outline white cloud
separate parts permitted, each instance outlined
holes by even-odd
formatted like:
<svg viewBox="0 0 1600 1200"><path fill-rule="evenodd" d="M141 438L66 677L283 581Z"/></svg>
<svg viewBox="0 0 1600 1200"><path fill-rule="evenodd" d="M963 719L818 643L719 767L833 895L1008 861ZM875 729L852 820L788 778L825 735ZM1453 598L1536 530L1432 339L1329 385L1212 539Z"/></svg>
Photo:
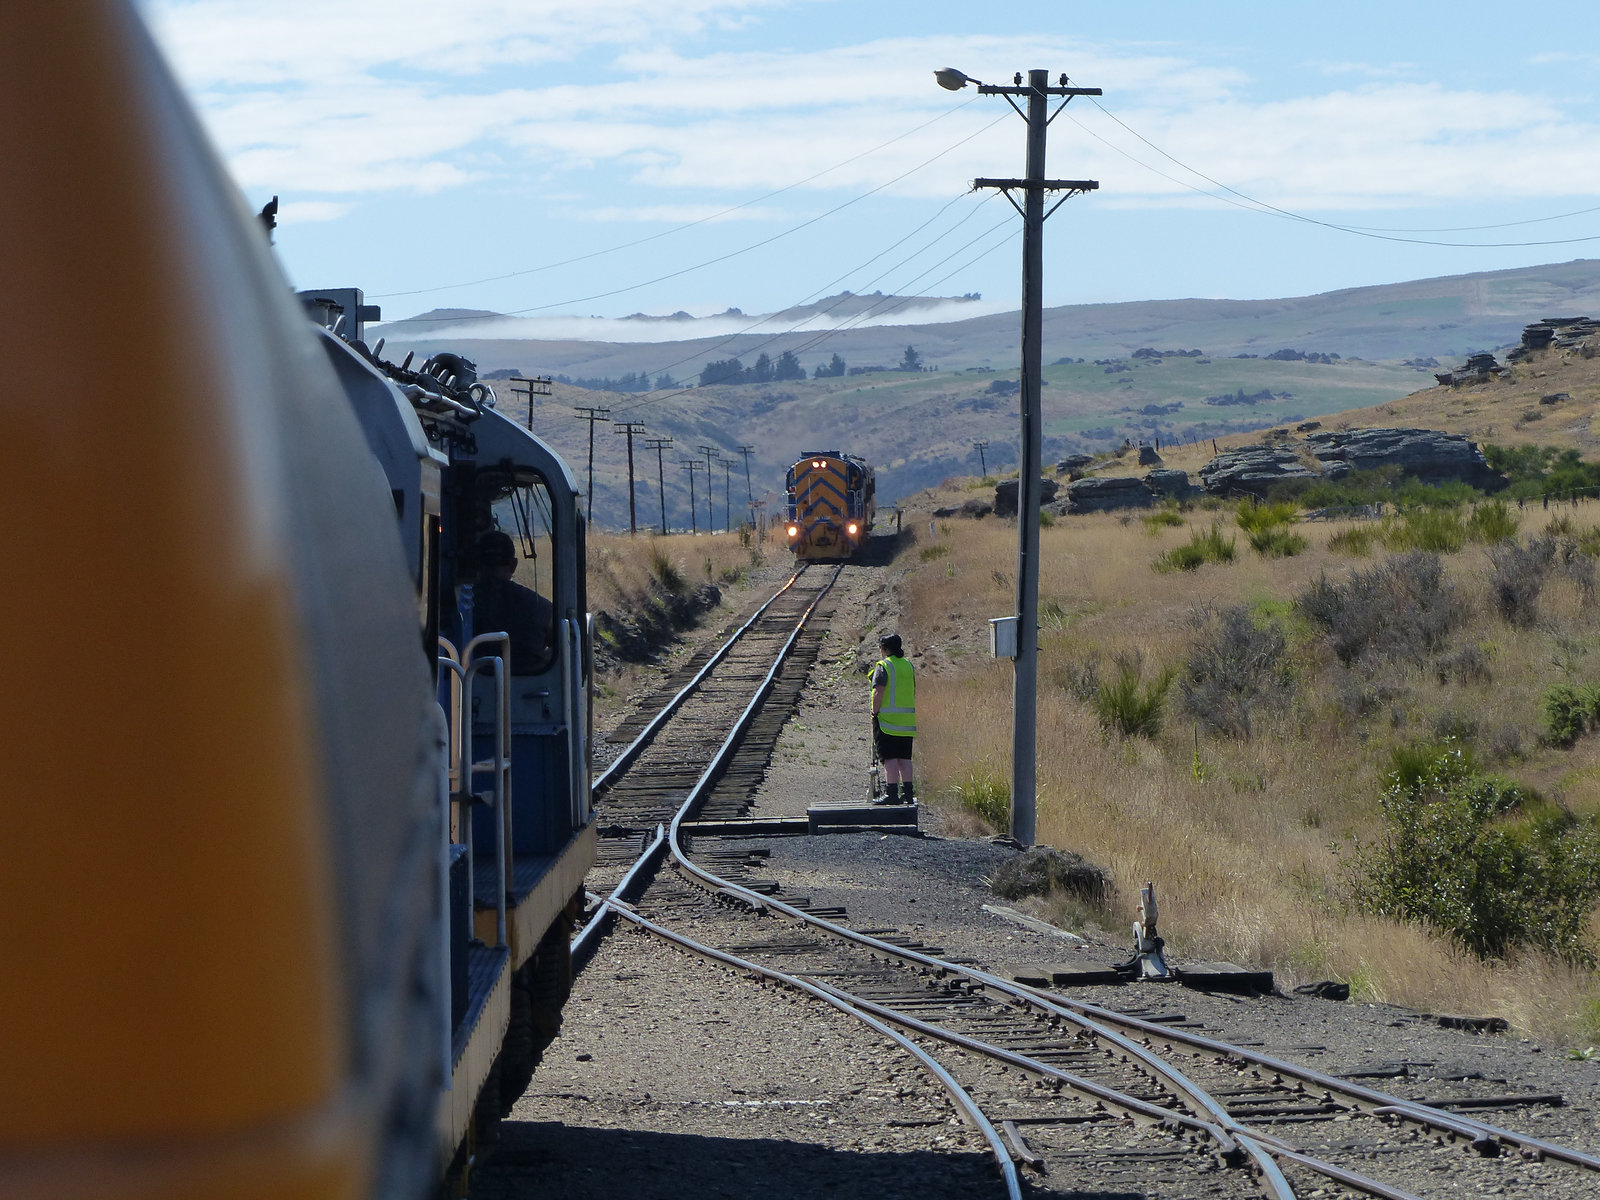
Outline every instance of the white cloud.
<svg viewBox="0 0 1600 1200"><path fill-rule="evenodd" d="M336 6L310 0L161 0L151 9L155 25L243 184L345 202L366 192L433 192L534 173L550 193L571 194L592 219L686 221L726 207L696 197L756 194L827 170L810 188L861 192L906 174L894 195L952 195L973 177L1020 167L1020 123L999 99L977 102L858 161L834 168L971 99L935 88L931 68L952 63L975 77L1006 80L1016 61L1070 64L1074 79L1106 88L1106 105L1147 138L1214 177L1278 205L1323 211L1453 201L1482 190L1489 175L1500 196L1588 195L1600 192L1595 123L1584 112L1532 95L1389 81L1317 93L1308 79L1300 97L1260 100L1244 75L1161 52L1047 36L895 38L819 50L694 54L687 47L705 31L746 21L786 0L465 0L448 8L425 0L355 0ZM1052 133L1051 172L1100 178L1104 204L1193 204L1193 193L1137 165L1064 121ZM1080 99L1068 115L1127 153L1175 177L1193 178ZM595 205L583 195L590 175L615 186L618 174L632 187L630 203ZM1408 67L1337 62L1323 71L1379 77ZM581 84L562 63L598 53L604 62ZM790 220L790 213L769 209L741 212L742 219ZM952 148L998 118L1001 126Z"/></svg>

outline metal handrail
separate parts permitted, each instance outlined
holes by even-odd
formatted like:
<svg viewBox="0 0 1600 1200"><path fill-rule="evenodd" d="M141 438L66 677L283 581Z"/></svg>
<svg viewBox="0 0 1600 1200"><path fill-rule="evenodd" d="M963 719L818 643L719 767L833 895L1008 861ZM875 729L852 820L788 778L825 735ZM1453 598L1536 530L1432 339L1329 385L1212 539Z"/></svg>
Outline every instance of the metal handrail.
<svg viewBox="0 0 1600 1200"><path fill-rule="evenodd" d="M470 794L474 774L493 773L491 812L494 828L497 947L507 946L507 882L510 876L511 830L509 732L509 675L506 658L496 655L477 655L479 645L504 641L509 651L509 636L502 632L477 635L466 647L468 663L463 674L463 691L470 697L472 680L482 669L490 672L494 682L493 756L482 765L472 762L471 737L464 739L462 750L462 774Z"/></svg>

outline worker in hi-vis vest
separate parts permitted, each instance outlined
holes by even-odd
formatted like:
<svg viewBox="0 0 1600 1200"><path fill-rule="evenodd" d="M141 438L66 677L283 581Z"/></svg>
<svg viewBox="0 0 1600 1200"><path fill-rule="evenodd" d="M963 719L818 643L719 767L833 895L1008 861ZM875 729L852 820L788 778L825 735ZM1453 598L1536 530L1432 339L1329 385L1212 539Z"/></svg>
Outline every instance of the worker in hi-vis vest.
<svg viewBox="0 0 1600 1200"><path fill-rule="evenodd" d="M879 646L884 656L874 666L871 678L874 745L884 768L886 792L882 804L913 804L912 760L913 742L916 732L914 671L911 663L904 658L901 638L896 634L887 634L880 637Z"/></svg>

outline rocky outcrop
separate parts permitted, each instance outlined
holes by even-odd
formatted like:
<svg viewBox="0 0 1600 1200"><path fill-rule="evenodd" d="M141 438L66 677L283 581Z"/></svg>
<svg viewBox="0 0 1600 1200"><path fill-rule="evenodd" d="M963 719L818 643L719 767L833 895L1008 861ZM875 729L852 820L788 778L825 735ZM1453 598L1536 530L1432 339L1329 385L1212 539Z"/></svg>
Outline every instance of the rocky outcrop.
<svg viewBox="0 0 1600 1200"><path fill-rule="evenodd" d="M1295 450L1275 447L1253 447L1219 454L1199 470L1205 492L1216 495L1243 493L1262 496L1274 485L1285 482L1310 482L1320 478L1321 474L1308 468Z"/></svg>
<svg viewBox="0 0 1600 1200"><path fill-rule="evenodd" d="M1073 514L1112 511L1120 509L1148 507L1154 503L1155 497L1142 478L1131 476L1118 476L1082 479L1069 484L1067 490L1068 512Z"/></svg>
<svg viewBox="0 0 1600 1200"><path fill-rule="evenodd" d="M994 510L991 504L975 498L966 501L958 506L942 507L934 510L932 515L936 518L963 517L978 519L988 516Z"/></svg>
<svg viewBox="0 0 1600 1200"><path fill-rule="evenodd" d="M1015 480L1001 481L996 487L993 511L996 516L1005 517L1017 515L1019 482ZM1041 506L1053 500L1059 490L1059 484L1053 480L1041 480L1039 485Z"/></svg>
<svg viewBox="0 0 1600 1200"><path fill-rule="evenodd" d="M1480 446L1461 435L1421 429L1364 429L1341 432L1320 432L1307 435L1306 446L1317 459L1326 477L1337 478L1352 471L1396 467L1405 477L1432 483L1455 481L1486 489L1499 486L1503 480L1489 467Z"/></svg>
<svg viewBox="0 0 1600 1200"><path fill-rule="evenodd" d="M1186 471L1163 468L1150 471L1145 478L1145 485L1153 493L1163 497L1182 499L1188 496L1195 490Z"/></svg>
<svg viewBox="0 0 1600 1200"><path fill-rule="evenodd" d="M1447 372L1435 373L1435 377L1439 384L1452 387L1485 382L1507 373L1507 368L1499 365L1492 353L1478 353L1470 356L1463 366Z"/></svg>
<svg viewBox="0 0 1600 1200"><path fill-rule="evenodd" d="M1534 351L1552 348L1563 349L1578 347L1600 332L1600 320L1588 317L1545 318L1524 328L1520 344L1507 355L1507 362L1518 362L1530 357Z"/></svg>
<svg viewBox="0 0 1600 1200"><path fill-rule="evenodd" d="M1164 465L1164 461L1156 450L1154 446L1148 444L1139 446L1138 455L1139 465L1157 467Z"/></svg>
<svg viewBox="0 0 1600 1200"><path fill-rule="evenodd" d="M1056 472L1067 472L1071 478L1078 478L1097 461L1095 456L1087 454L1070 455L1056 463Z"/></svg>

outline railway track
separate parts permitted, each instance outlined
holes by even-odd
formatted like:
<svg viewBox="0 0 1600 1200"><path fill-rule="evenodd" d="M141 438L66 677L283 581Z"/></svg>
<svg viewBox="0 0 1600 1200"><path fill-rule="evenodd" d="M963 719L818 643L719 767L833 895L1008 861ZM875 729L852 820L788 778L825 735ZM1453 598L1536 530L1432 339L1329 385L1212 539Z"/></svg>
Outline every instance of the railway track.
<svg viewBox="0 0 1600 1200"><path fill-rule="evenodd" d="M799 575L675 692L664 719L641 726L634 756L608 773L602 822L615 817L614 855L602 855L611 891L574 945L581 962L609 918L621 918L685 950L791 988L856 1018L915 1057L991 1152L1005 1193L1133 1190L1155 1195L1208 1197L1369 1195L1394 1200L1445 1194L1559 1190L1585 1196L1600 1187L1600 1158L1483 1120L1482 1112L1552 1101L1551 1097L1459 1093L1426 1103L1274 1058L1167 1012L1122 1012L1012 982L892 930L850 928L846 912L787 895L762 874L765 853L758 844L689 837L682 826L691 819L741 814L816 651L793 653L836 575L798 590ZM793 692L776 693L779 678L787 678Z"/></svg>

